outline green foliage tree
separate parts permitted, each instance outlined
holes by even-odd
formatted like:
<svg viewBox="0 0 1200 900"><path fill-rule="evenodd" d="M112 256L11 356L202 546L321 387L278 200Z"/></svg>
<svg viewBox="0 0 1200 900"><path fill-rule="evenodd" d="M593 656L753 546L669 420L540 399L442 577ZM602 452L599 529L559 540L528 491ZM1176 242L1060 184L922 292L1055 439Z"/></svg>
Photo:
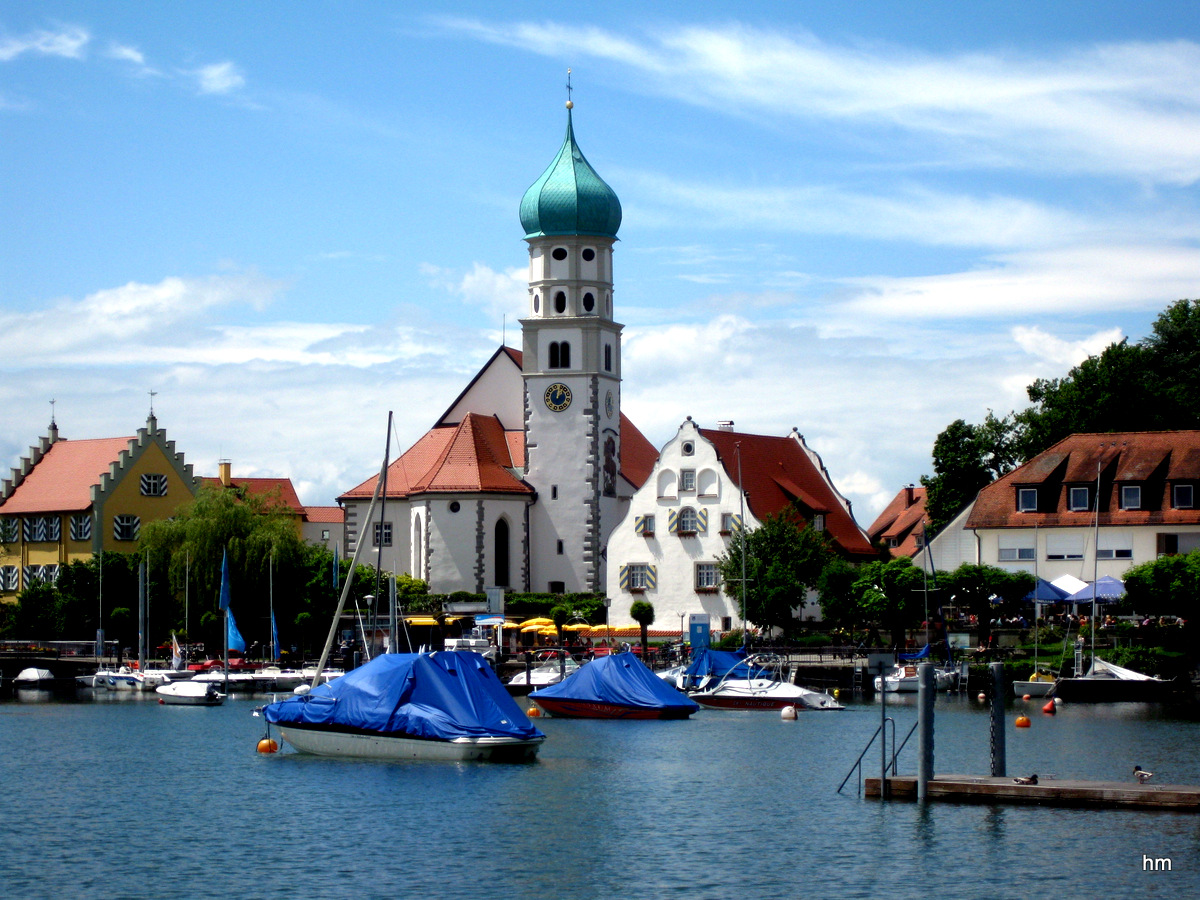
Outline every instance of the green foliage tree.
<svg viewBox="0 0 1200 900"><path fill-rule="evenodd" d="M641 629L641 642L643 659L647 659L648 647L648 629L655 619L655 611L652 604L643 600L633 601L630 610L630 615L639 625Z"/></svg>
<svg viewBox="0 0 1200 900"><path fill-rule="evenodd" d="M850 598L854 604L854 613L859 622L877 622L889 635L892 647L903 647L905 643L905 630L919 623L924 609L922 590L925 585L925 574L905 556L886 561L874 561L861 565L854 573L856 577L849 588Z"/></svg>
<svg viewBox="0 0 1200 900"><path fill-rule="evenodd" d="M920 480L926 491L926 506L930 534L936 534L973 500L982 488L1013 468L1016 462L1013 435L1016 426L1012 417L997 418L990 409L982 425L972 425L959 418L939 434L933 448L934 476L923 476Z"/></svg>
<svg viewBox="0 0 1200 900"><path fill-rule="evenodd" d="M1031 573L1016 571L1011 572L994 566L969 564L964 564L949 573L939 574L938 579L944 596L955 606L967 608L976 618L980 645L987 646L990 639L992 618L995 613L995 605L1014 607L1035 587L1036 580Z"/></svg>
<svg viewBox="0 0 1200 900"><path fill-rule="evenodd" d="M1185 555L1171 555L1133 567L1124 574L1126 597L1129 604L1140 614L1152 616L1175 615L1192 623L1200 614L1200 551L1193 551Z"/></svg>
<svg viewBox="0 0 1200 900"><path fill-rule="evenodd" d="M767 518L759 528L747 532L735 531L728 549L717 561L725 592L737 602L743 618L762 627L790 631L794 622L794 610L804 607L808 589L818 587L824 568L837 557L828 534L813 529L796 514L786 511ZM742 584L743 546L745 550L745 591Z"/></svg>

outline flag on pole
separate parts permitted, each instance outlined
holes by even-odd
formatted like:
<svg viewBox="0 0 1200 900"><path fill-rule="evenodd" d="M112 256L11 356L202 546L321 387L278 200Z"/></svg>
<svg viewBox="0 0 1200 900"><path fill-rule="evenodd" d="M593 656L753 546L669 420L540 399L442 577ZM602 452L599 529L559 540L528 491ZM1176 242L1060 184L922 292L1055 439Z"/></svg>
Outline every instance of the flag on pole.
<svg viewBox="0 0 1200 900"><path fill-rule="evenodd" d="M226 608L226 645L228 649L245 652L246 648L246 644L237 627L232 611Z"/></svg>
<svg viewBox="0 0 1200 900"><path fill-rule="evenodd" d="M182 669L183 665L183 653L176 636L172 631L172 668L178 670Z"/></svg>
<svg viewBox="0 0 1200 900"><path fill-rule="evenodd" d="M227 551L223 551L221 574L220 601L219 606L220 610L228 610L230 603L230 580L227 556Z"/></svg>
<svg viewBox="0 0 1200 900"><path fill-rule="evenodd" d="M274 611L271 609L271 634L273 653L272 659L277 661L280 657L280 646Z"/></svg>

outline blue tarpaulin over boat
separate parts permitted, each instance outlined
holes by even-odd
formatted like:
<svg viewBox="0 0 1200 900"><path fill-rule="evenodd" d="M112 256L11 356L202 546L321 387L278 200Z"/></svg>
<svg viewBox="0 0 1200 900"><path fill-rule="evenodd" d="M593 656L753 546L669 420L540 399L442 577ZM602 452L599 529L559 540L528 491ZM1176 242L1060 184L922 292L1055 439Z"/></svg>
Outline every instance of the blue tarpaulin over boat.
<svg viewBox="0 0 1200 900"><path fill-rule="evenodd" d="M654 673L631 652L624 652L619 654L597 658L583 666L571 676L558 683L532 692L529 697L536 700L546 698L578 701L588 703L601 703L639 709L675 709L696 712L699 706Z"/></svg>
<svg viewBox="0 0 1200 900"><path fill-rule="evenodd" d="M530 739L541 737L542 733L531 724L482 656L468 651L441 651L430 654L384 654L327 684L320 685L306 695L293 697L267 705L262 715L272 724L293 724L387 735L403 735L434 740L491 736Z"/></svg>
<svg viewBox="0 0 1200 900"><path fill-rule="evenodd" d="M686 686L691 689L710 676L714 679L720 679L747 657L744 651L724 651L708 649L704 649L696 652L684 673Z"/></svg>

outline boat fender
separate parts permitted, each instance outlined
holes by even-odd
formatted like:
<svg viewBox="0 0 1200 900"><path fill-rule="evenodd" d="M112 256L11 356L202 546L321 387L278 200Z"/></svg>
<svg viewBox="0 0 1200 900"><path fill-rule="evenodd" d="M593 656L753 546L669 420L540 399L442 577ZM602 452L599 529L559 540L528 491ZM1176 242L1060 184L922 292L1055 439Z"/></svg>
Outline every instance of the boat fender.
<svg viewBox="0 0 1200 900"><path fill-rule="evenodd" d="M1061 698L1055 697L1053 701L1056 707L1061 706L1063 702Z"/></svg>
<svg viewBox="0 0 1200 900"><path fill-rule="evenodd" d="M166 703L165 702L161 697L160 699L159 697L158 702L160 705L164 705Z"/></svg>
<svg viewBox="0 0 1200 900"><path fill-rule="evenodd" d="M1031 727L1031 721L1026 715L1019 715L1015 721L1015 726L1018 728L1027 728Z"/></svg>
<svg viewBox="0 0 1200 900"><path fill-rule="evenodd" d="M1024 694L1022 698L1025 702L1031 700L1031 695L1027 693L1025 694Z"/></svg>
<svg viewBox="0 0 1200 900"><path fill-rule="evenodd" d="M781 718L785 720L797 720L797 711L795 706L788 705L790 706L784 706L781 710Z"/></svg>
<svg viewBox="0 0 1200 900"><path fill-rule="evenodd" d="M982 692L980 692L977 698L979 702L984 702L987 698L986 699L986 694Z"/></svg>
<svg viewBox="0 0 1200 900"><path fill-rule="evenodd" d="M278 745L276 741L268 737L264 737L257 743L257 752L261 754L272 754L278 752Z"/></svg>
<svg viewBox="0 0 1200 900"><path fill-rule="evenodd" d="M1055 700L1051 700L1045 704L1042 708L1043 713L1052 715L1056 714L1056 705Z"/></svg>

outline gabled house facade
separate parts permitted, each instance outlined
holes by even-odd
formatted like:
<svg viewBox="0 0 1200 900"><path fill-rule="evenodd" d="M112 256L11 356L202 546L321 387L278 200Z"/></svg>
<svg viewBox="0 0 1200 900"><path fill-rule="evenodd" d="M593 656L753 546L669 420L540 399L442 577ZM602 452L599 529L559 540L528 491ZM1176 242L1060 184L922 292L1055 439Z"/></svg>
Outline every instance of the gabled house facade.
<svg viewBox="0 0 1200 900"><path fill-rule="evenodd" d="M634 624L628 611L635 600L643 599L654 605L657 624L667 628L677 618L685 631L689 614L707 615L711 629L719 632L743 626L736 604L723 590L716 560L727 552L733 535L743 527L754 529L772 515L791 508L816 529L827 531L847 558L866 559L875 556L869 540L853 518L849 501L838 492L818 455L809 448L797 430L781 438L735 432L731 422L714 429L700 429L689 417L662 450L643 486L633 496L628 511L608 542L610 623L618 627ZM802 614L813 615L811 606Z"/></svg>
<svg viewBox="0 0 1200 900"><path fill-rule="evenodd" d="M1049 580L1067 573L1086 582L1107 575L1120 578L1128 568L1167 555L1200 548L1200 431L1073 434L981 490L963 524L964 532L974 535L978 563L1029 571Z"/></svg>
<svg viewBox="0 0 1200 900"><path fill-rule="evenodd" d="M909 484L903 488L892 500L867 530L868 537L874 545L886 547L893 557L913 557L922 549L927 521L926 510L926 488Z"/></svg>
<svg viewBox="0 0 1200 900"><path fill-rule="evenodd" d="M86 440L62 439L55 423L0 486L0 599L9 600L34 583L55 582L62 566L103 551L133 552L143 524L171 516L177 506L194 498L201 482L158 424L153 412L135 436Z"/></svg>

